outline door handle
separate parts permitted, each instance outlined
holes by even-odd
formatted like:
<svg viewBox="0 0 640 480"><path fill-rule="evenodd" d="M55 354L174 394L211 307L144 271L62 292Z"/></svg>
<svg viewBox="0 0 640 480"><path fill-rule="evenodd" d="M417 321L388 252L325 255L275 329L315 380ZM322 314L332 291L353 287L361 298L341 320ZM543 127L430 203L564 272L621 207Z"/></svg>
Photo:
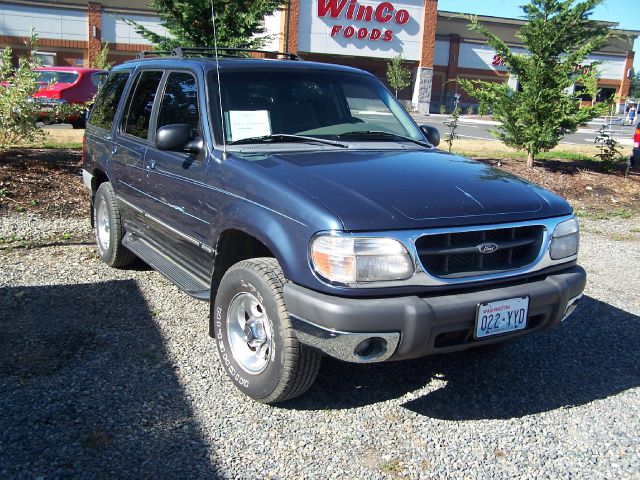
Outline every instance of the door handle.
<svg viewBox="0 0 640 480"><path fill-rule="evenodd" d="M112 150L112 155L117 155L118 153L118 147L114 147Z"/></svg>
<svg viewBox="0 0 640 480"><path fill-rule="evenodd" d="M156 166L156 161L154 160L150 160L147 165L147 169L150 170L154 170Z"/></svg>

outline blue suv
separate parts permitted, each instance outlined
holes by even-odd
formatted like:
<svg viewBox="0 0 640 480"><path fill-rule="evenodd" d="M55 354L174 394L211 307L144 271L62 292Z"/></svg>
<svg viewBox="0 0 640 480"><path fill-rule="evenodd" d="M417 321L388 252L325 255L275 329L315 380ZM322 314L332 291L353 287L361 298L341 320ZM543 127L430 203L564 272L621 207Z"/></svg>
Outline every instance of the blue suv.
<svg viewBox="0 0 640 480"><path fill-rule="evenodd" d="M316 379L322 355L359 363L402 360L500 343L556 325L571 313L585 286L585 271L576 264L580 231L571 207L560 197L497 169L437 149L438 132L427 126L418 126L380 81L368 73L348 67L308 62L286 53L271 59L244 58L244 52L228 51L217 56L206 49L177 49L171 56L147 55L114 68L99 93L86 128L83 173L91 198L92 222L101 259L112 267L123 268L140 258L194 298L211 302L209 333L216 343L226 374L243 393L262 403L280 402L304 393Z"/></svg>

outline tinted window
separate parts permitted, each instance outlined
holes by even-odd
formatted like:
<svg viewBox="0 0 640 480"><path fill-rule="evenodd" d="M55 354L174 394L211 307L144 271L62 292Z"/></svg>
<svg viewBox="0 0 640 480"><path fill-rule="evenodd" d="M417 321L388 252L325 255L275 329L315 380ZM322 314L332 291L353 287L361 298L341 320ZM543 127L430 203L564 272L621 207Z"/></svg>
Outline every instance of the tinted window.
<svg viewBox="0 0 640 480"><path fill-rule="evenodd" d="M188 124L194 129L194 136L198 132L199 116L196 80L191 74L175 72L169 74L167 81L163 98L158 117L158 128L166 125L184 123Z"/></svg>
<svg viewBox="0 0 640 480"><path fill-rule="evenodd" d="M101 89L91 112L89 123L96 126L110 130L112 126L115 114L129 76L129 72L113 72L108 78Z"/></svg>
<svg viewBox="0 0 640 480"><path fill-rule="evenodd" d="M41 83L47 84L54 83L65 83L72 84L76 82L80 75L74 72L50 71L38 71L37 74L36 82Z"/></svg>
<svg viewBox="0 0 640 480"><path fill-rule="evenodd" d="M157 71L144 71L138 77L135 87L131 90L123 118L123 132L143 139L147 139L151 114L156 94L163 72Z"/></svg>
<svg viewBox="0 0 640 480"><path fill-rule="evenodd" d="M358 132L365 132L357 141L380 141L379 137L365 136L368 131L384 132L421 140L425 138L406 112L382 84L376 79L367 75L333 72L281 71L273 70L251 75L246 72L221 72L222 107L227 141L234 141L274 134L295 134L340 139L341 135L357 136ZM212 111L217 113L220 109L217 104L212 104ZM216 80L213 76L211 84L217 90ZM217 101L215 89L211 98Z"/></svg>

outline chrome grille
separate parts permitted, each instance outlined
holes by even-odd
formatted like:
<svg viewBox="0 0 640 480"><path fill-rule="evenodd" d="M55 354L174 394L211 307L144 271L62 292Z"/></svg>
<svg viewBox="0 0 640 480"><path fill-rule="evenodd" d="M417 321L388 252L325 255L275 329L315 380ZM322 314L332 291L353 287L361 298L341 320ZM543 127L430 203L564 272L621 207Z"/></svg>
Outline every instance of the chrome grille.
<svg viewBox="0 0 640 480"><path fill-rule="evenodd" d="M544 232L544 227L540 225L519 227L426 235L419 238L415 243L418 255L425 271L434 276L445 278L459 278L497 273L525 267L535 261L543 244ZM498 247L491 253L480 253L479 246L486 243L493 244Z"/></svg>

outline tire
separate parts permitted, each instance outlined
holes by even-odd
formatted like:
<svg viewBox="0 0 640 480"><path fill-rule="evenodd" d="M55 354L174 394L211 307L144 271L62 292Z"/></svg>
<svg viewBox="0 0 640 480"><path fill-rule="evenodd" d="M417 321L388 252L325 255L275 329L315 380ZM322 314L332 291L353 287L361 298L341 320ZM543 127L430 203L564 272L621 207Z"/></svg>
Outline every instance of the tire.
<svg viewBox="0 0 640 480"><path fill-rule="evenodd" d="M136 256L121 243L124 236L119 209L113 188L109 182L105 182L100 185L96 193L93 208L93 214L94 234L100 255L102 261L111 267L118 268L126 267L131 264L136 260Z"/></svg>
<svg viewBox="0 0 640 480"><path fill-rule="evenodd" d="M320 368L321 354L299 343L291 326L283 297L283 286L286 281L278 262L272 258L257 258L239 262L230 268L222 279L211 311L214 327L214 336L225 372L240 391L258 402L270 404L291 399L302 394L313 384ZM253 329L249 328L248 320L252 320Z"/></svg>
<svg viewBox="0 0 640 480"><path fill-rule="evenodd" d="M76 119L71 122L73 129L85 129L86 127L86 119L85 115L81 115Z"/></svg>

